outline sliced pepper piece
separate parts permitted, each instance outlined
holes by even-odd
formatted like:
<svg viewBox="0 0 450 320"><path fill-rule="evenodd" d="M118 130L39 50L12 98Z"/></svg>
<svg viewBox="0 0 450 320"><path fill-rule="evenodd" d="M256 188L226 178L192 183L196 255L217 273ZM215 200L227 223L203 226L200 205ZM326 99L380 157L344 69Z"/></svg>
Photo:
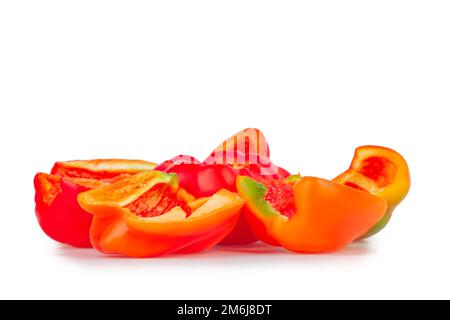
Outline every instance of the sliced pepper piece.
<svg viewBox="0 0 450 320"><path fill-rule="evenodd" d="M235 185L238 172L230 166L226 165L191 164L185 163L174 165L163 171L170 173L176 173L179 179L180 185L190 193L196 197L207 197L212 195L220 189L226 189L233 192L236 191Z"/></svg>
<svg viewBox="0 0 450 320"><path fill-rule="evenodd" d="M59 242L78 247L92 247L89 236L89 230L92 220L92 216L83 210L78 204L77 195L82 192L107 185L122 178L143 170L150 170L156 166L152 163L138 160L103 159L99 160L56 162L52 170L52 174L38 173L34 179L36 209L35 210L38 221L43 231L51 238Z"/></svg>
<svg viewBox="0 0 450 320"><path fill-rule="evenodd" d="M259 181L269 181L275 179L281 179L289 176L289 172L282 168L275 166L269 159L270 153L268 144L262 132L257 129L248 128L239 132L228 139L218 146L202 164L192 156L182 155L177 156L158 165L154 170L160 170L166 172L173 172L178 174L180 181L180 185L196 197L205 197L210 196L219 190L223 188L233 192L236 192L236 177L239 175L249 176ZM249 227L244 215L242 214L238 223L233 231L224 239L219 243L223 245L243 245L255 242L257 239ZM247 210L243 207L243 211Z"/></svg>
<svg viewBox="0 0 450 320"><path fill-rule="evenodd" d="M178 175L181 186L196 197L207 197L212 195L221 189L226 189L232 192L236 192L236 177L240 174L244 174L245 169L236 169L229 165L219 164L207 164L185 163L181 163L169 167L164 171L175 173ZM247 223L244 216L240 215L239 221L233 231L224 239L219 244L240 245L251 244L257 240Z"/></svg>
<svg viewBox="0 0 450 320"><path fill-rule="evenodd" d="M240 176L237 180L237 189L246 202L250 224L261 240L273 244L278 244L291 251L307 253L319 253L336 251L344 247L365 233L379 221L384 215L387 205L386 201L369 193L361 191L323 179L312 177L303 177L293 184L289 192L289 182L282 182L282 186L272 185L268 187L248 177Z"/></svg>
<svg viewBox="0 0 450 320"><path fill-rule="evenodd" d="M247 168L250 171L248 173L250 177L252 173L258 176L263 176L268 178L277 179L286 177L290 174L286 170L273 164L270 159L270 151L268 143L264 135L261 130L254 128L246 128L230 137L219 145L213 151L204 161L205 164L223 164L230 165L237 169Z"/></svg>
<svg viewBox="0 0 450 320"><path fill-rule="evenodd" d="M259 129L253 128L247 128L238 132L226 140L216 147L207 159L205 159L205 163L239 164L258 163L258 157L270 158L270 150L266 139L263 133ZM238 151L240 155L237 154Z"/></svg>
<svg viewBox="0 0 450 320"><path fill-rule="evenodd" d="M410 173L406 160L397 152L388 148L376 146L361 146L356 149L354 156L349 169L334 179L335 182L360 190L366 191L387 201L388 207L384 216L374 227L361 237L367 238L381 231L388 223L396 206L405 198L410 188Z"/></svg>
<svg viewBox="0 0 450 320"><path fill-rule="evenodd" d="M178 166L182 164L198 164L202 163L199 160L192 156L186 155L178 155L170 159L165 161L157 165L154 169L159 171L170 172L171 168Z"/></svg>
<svg viewBox="0 0 450 320"><path fill-rule="evenodd" d="M300 173L296 175L292 175L282 180L258 181L264 189L264 200L271 205L274 210L278 212L283 216L289 218L295 214L295 208L293 192L293 185L301 179ZM275 246L280 246L278 240L268 233L265 224L249 210L249 205L246 205L243 211L248 222L251 227L253 232L257 237L260 240L268 244Z"/></svg>
<svg viewBox="0 0 450 320"><path fill-rule="evenodd" d="M112 179L122 175L132 175L139 172L151 170L155 168L157 164L141 160L109 159L94 159L92 160L77 160L61 162L56 162L51 170L51 174L64 177L103 180Z"/></svg>
<svg viewBox="0 0 450 320"><path fill-rule="evenodd" d="M213 151L203 162L208 165L226 165L230 166L234 169L235 177L242 175L248 176L259 181L269 181L275 179L282 179L287 177L291 174L286 170L273 164L270 159L270 151L268 143L264 135L261 130L254 128L246 128L230 137L219 145ZM234 231L219 244L226 245L242 245L254 243L258 239L253 233L246 220L246 215L243 213ZM219 186L226 188L231 191L235 191L235 181L231 189L226 186ZM243 211L247 210L244 206Z"/></svg>
<svg viewBox="0 0 450 320"><path fill-rule="evenodd" d="M227 236L237 223L243 202L237 193L233 193L223 189L208 198L196 199L179 186L177 175L164 173L159 171L152 171L139 173L102 188L88 191L78 195L78 201L82 208L93 215L93 219L90 234L92 243L95 248L103 253L116 254L132 257L150 257L179 252L195 252L208 249Z"/></svg>

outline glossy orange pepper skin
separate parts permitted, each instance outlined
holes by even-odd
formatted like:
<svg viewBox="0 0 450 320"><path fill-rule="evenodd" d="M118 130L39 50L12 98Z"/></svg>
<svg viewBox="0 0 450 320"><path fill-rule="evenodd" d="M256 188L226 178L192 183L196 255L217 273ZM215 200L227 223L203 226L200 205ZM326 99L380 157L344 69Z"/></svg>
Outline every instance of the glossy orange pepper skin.
<svg viewBox="0 0 450 320"><path fill-rule="evenodd" d="M56 162L50 174L38 173L34 178L36 214L39 223L43 231L51 238L59 242L78 247L87 248L91 247L89 232L92 216L82 209L77 202L77 197L79 193L107 185L126 176L144 170L151 170L156 165L149 162L138 160L99 159L95 160Z"/></svg>
<svg viewBox="0 0 450 320"><path fill-rule="evenodd" d="M96 249L107 254L117 254L130 257L153 257L177 252L182 253L198 252L210 248L226 237L236 224L239 218L239 213L243 205L243 201L237 194L222 189L211 197L196 200L179 187L178 179L175 174L169 174L157 171L150 171L137 174L105 187L83 193L78 196L78 201L82 208L93 215L93 220L90 232L91 242ZM179 207L175 207L168 212L156 217L142 217L132 212L127 206L153 187L159 184L165 184L170 185L172 191L188 202L193 211L189 216Z"/></svg>
<svg viewBox="0 0 450 320"><path fill-rule="evenodd" d="M335 182L366 191L387 201L388 207L384 216L374 227L361 237L367 238L381 231L387 224L392 216L393 211L401 201L405 198L409 191L411 182L410 173L406 160L396 151L388 148L377 146L361 146L356 149L354 156L349 169L334 179Z"/></svg>
<svg viewBox="0 0 450 320"><path fill-rule="evenodd" d="M239 176L237 182L237 188L241 196L245 199L250 217L251 225L256 234L260 235L260 239L271 244L274 242L291 251L305 253L320 253L331 252L339 250L360 237L376 224L383 216L387 207L386 201L369 193L361 191L326 180L313 177L305 177L294 183L293 190L296 212L291 218L287 218L275 210L265 199L266 186L247 177Z"/></svg>

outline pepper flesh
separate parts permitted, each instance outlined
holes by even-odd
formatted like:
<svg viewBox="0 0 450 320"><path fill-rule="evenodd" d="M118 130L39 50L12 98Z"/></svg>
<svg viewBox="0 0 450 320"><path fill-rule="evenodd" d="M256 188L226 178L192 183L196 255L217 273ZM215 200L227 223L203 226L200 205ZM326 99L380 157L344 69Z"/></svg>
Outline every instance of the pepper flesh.
<svg viewBox="0 0 450 320"><path fill-rule="evenodd" d="M229 138L216 147L208 157L204 161L205 164L223 164L230 165L234 168L239 169L246 168L249 176L255 175L273 179L280 179L289 176L289 172L284 169L273 164L270 159L270 149L267 141L261 130L254 128L247 128L240 131Z"/></svg>
<svg viewBox="0 0 450 320"><path fill-rule="evenodd" d="M111 254L118 254L131 257L151 257L178 252L185 253L205 250L213 246L225 237L233 229L239 218L240 209L243 205L243 200L236 194L223 189L206 199L196 199L180 187L176 174L169 174L158 171L151 171L136 174L104 187L79 194L78 201L82 208L93 215L93 219L90 234L93 247L104 253ZM152 212L155 207L160 206L163 201L166 210L161 210L157 216L143 216L141 212ZM159 185L170 192L170 196L150 193ZM185 205L189 206L189 210L183 209ZM147 199L141 200L144 195ZM136 202L141 202L136 207Z"/></svg>
<svg viewBox="0 0 450 320"><path fill-rule="evenodd" d="M38 173L34 180L36 209L35 210L38 221L43 231L51 238L59 242L78 247L91 247L89 233L92 217L80 207L77 201L77 195L82 192L107 185L122 178L143 170L151 170L156 164L139 160L97 159L99 160L56 162L50 174Z"/></svg>
<svg viewBox="0 0 450 320"><path fill-rule="evenodd" d="M204 161L205 164L224 165L230 165L234 170L235 178L239 175L243 175L251 177L259 181L263 181L277 179L282 179L287 177L291 174L286 170L273 164L270 159L270 151L268 143L263 133L259 129L251 128L246 128L230 137L219 145L213 151ZM248 210L244 206L242 214L238 223L234 230L219 244L226 245L241 245L250 244L258 240L253 233L247 221L245 211ZM232 188L226 188L231 191L236 191L234 180Z"/></svg>
<svg viewBox="0 0 450 320"><path fill-rule="evenodd" d="M193 157L186 155L179 155L158 165L155 169L167 172L177 173L179 177L181 186L196 197L208 197L223 188L236 193L236 177L240 175L248 176L259 181L269 181L288 177L290 173L286 170L273 164L270 160L270 150L264 135L259 129L247 128L235 134L219 145L213 151L202 163ZM257 237L253 233L246 220L245 214L241 214L239 221L233 231L219 243L223 245L243 245L252 243L257 241ZM242 208L243 213L248 209Z"/></svg>
<svg viewBox="0 0 450 320"><path fill-rule="evenodd" d="M91 160L77 160L61 162L55 162L50 174L71 178L93 179L106 181L111 178L113 183L116 178L125 175L132 175L139 172L151 170L155 168L156 164L142 160L109 159L95 159Z"/></svg>
<svg viewBox="0 0 450 320"><path fill-rule="evenodd" d="M293 216L296 211L293 192L293 186L301 177L299 174L297 175L293 175L281 180L263 181L263 182L255 180L258 184L254 186L258 189L262 187L261 194L264 194L264 201L271 207L270 211L274 211L285 217L289 218ZM251 205L247 204L243 210L246 219L251 227L252 230L258 239L273 246L280 246L279 241L269 233L263 221L256 215L252 213ZM264 205L260 208L269 208ZM238 181L242 181L238 177ZM257 210L255 206L254 210Z"/></svg>
<svg viewBox="0 0 450 320"><path fill-rule="evenodd" d="M379 221L384 215L387 205L386 201L369 193L357 190L323 179L312 177L305 177L294 183L292 188L295 212L290 218L277 211L266 198L267 192L267 187L260 183L247 177L240 176L237 180L237 189L246 202L250 224L261 240L270 244L280 245L291 251L307 253L319 253L336 251L344 247L365 233Z"/></svg>
<svg viewBox="0 0 450 320"><path fill-rule="evenodd" d="M376 146L361 146L356 149L354 156L349 169L332 180L356 189L365 191L377 196L387 201L388 205L386 212L382 219L370 230L361 238L367 238L381 231L388 223L396 206L406 197L410 187L410 173L406 160L397 152L388 148Z"/></svg>

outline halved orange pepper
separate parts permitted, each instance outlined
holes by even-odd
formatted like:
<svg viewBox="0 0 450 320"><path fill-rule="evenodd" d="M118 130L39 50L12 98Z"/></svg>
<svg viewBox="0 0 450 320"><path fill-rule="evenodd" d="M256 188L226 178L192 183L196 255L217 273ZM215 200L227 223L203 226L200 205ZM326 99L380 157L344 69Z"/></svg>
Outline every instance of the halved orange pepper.
<svg viewBox="0 0 450 320"><path fill-rule="evenodd" d="M386 200L389 205L382 220L371 229L361 238L366 238L371 236L382 230L388 223L396 206L406 197L410 187L410 173L406 160L397 152L388 148L376 146L361 146L356 149L354 156L349 169L334 179L335 182L368 192Z"/></svg>
<svg viewBox="0 0 450 320"><path fill-rule="evenodd" d="M81 192L101 187L141 171L151 170L155 167L154 163L138 160L102 159L93 160L56 162L50 174L42 173L36 174L34 181L35 190L36 214L39 223L42 229L48 236L57 241L78 247L91 247L89 232L92 216L83 210L77 203L77 195Z"/></svg>
<svg viewBox="0 0 450 320"><path fill-rule="evenodd" d="M104 187L78 194L78 201L82 208L94 216L90 232L91 242L96 249L104 253L117 254L132 257L152 257L176 252L189 253L208 249L216 244L229 234L236 224L238 220L243 201L238 194L222 189L210 197L196 199L179 186L177 175L164 173L159 171L151 171L136 174Z"/></svg>
<svg viewBox="0 0 450 320"><path fill-rule="evenodd" d="M279 181L266 186L248 177L240 176L237 180L237 188L239 193L246 201L248 220L250 225L261 240L273 245L280 245L289 250L297 252L312 253L332 252L340 249L363 235L382 218L386 210L387 204L385 200L365 192L361 191L330 181L313 177L308 177Z"/></svg>

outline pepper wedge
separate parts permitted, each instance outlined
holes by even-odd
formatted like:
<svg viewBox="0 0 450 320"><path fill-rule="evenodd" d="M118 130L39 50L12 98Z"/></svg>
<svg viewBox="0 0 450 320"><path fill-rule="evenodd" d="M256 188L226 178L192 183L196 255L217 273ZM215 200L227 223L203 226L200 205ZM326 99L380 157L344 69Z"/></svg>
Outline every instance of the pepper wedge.
<svg viewBox="0 0 450 320"><path fill-rule="evenodd" d="M269 242L274 241L288 250L306 253L317 253L337 251L361 236L377 223L384 215L387 205L385 200L367 193L323 179L312 177L305 177L294 183L293 188L294 205L296 210L291 218L284 216L273 207L265 198L268 189L262 184L243 175L237 178L237 188L240 195L245 199L250 217L249 221L257 222L258 234L265 233L266 237L259 237L263 241ZM250 226L255 227L253 222Z"/></svg>
<svg viewBox="0 0 450 320"><path fill-rule="evenodd" d="M394 150L388 148L376 146L361 146L356 149L354 156L349 169L334 179L333 181L361 190L363 190L386 200L389 205L382 220L366 233L362 238L367 238L381 231L388 223L396 206L405 198L410 188L410 172L406 161L399 153Z"/></svg>
<svg viewBox="0 0 450 320"><path fill-rule="evenodd" d="M209 198L196 199L180 187L176 174L169 174L158 171L150 171L136 174L105 187L81 193L78 197L78 202L82 208L94 216L90 233L93 247L104 253L117 254L132 257L150 257L179 252L195 252L205 250L213 246L223 239L234 227L238 220L243 201L238 194L222 189ZM138 208L147 212L155 211L162 203L167 210L160 211L158 216L144 216L134 209ZM168 192L161 195L154 191L161 184ZM134 204L140 201L139 205Z"/></svg>
<svg viewBox="0 0 450 320"><path fill-rule="evenodd" d="M218 170L222 170L221 165L226 165L232 168L235 176L242 175L251 177L259 181L264 180L283 179L290 175L288 171L273 164L270 159L270 152L269 145L262 131L255 128L247 128L238 132L217 146L208 157L204 160L204 164L217 166ZM226 245L244 245L253 243L257 240L246 220L245 207L239 221L234 231L219 244ZM234 180L231 189L226 185L221 186L235 192L235 182Z"/></svg>
<svg viewBox="0 0 450 320"><path fill-rule="evenodd" d="M105 180L115 178L122 175L131 175L139 172L151 170L155 168L157 164L141 160L111 159L95 159L91 160L76 160L61 162L56 162L51 170L51 174L61 176L72 178L94 179L99 180Z"/></svg>
<svg viewBox="0 0 450 320"><path fill-rule="evenodd" d="M59 242L78 247L91 247L89 232L92 216L83 210L77 202L77 195L82 192L107 185L124 177L142 171L151 170L155 167L154 163L138 160L102 159L94 160L80 160L64 162L56 162L50 174L42 173L36 174L34 181L36 206L35 210L38 221L43 231L51 238Z"/></svg>

